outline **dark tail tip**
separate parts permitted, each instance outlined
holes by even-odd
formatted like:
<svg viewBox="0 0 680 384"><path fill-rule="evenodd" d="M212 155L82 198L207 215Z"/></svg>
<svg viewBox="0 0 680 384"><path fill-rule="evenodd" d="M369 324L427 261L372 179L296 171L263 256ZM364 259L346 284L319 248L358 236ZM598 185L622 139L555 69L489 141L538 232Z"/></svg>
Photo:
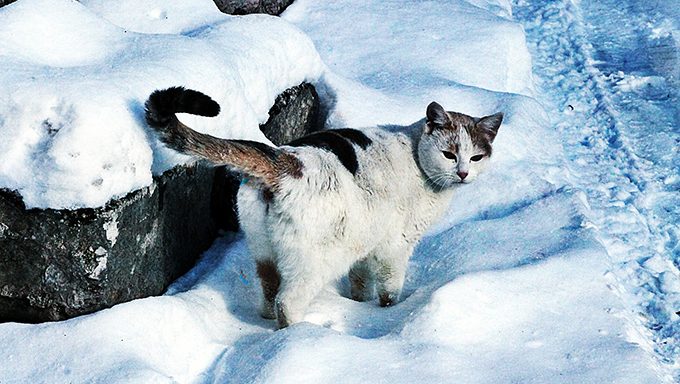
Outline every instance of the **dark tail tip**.
<svg viewBox="0 0 680 384"><path fill-rule="evenodd" d="M187 113L209 117L213 117L219 114L220 110L219 104L206 95L202 93L182 87L172 87L162 90L155 90L149 97L145 104L145 115L147 123L151 126L156 128L166 126L175 113Z"/></svg>

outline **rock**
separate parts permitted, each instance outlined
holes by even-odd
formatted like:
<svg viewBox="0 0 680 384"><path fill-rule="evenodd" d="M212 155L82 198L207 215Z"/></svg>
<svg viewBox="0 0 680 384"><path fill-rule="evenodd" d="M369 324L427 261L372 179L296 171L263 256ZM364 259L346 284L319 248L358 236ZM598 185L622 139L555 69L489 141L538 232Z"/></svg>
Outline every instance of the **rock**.
<svg viewBox="0 0 680 384"><path fill-rule="evenodd" d="M215 3L220 10L225 13L235 15L242 15L256 13L264 13L272 15L280 15L294 0L214 0Z"/></svg>
<svg viewBox="0 0 680 384"><path fill-rule="evenodd" d="M57 210L25 209L20 198L5 191L0 197L0 309L0 321L35 321L58 320L90 312L122 302L149 295L161 293L168 284L190 268L198 255L212 243L218 227L210 216L210 200L214 170L202 163L189 166L177 167L156 178L152 186L136 191L99 209Z"/></svg>
<svg viewBox="0 0 680 384"><path fill-rule="evenodd" d="M269 111L269 118L267 122L259 128L275 145L282 145L316 130L318 126L319 99L315 89L311 84L305 83L298 86L290 88L278 96L273 107Z"/></svg>
<svg viewBox="0 0 680 384"><path fill-rule="evenodd" d="M17 0L0 0L0 8L11 3L15 2Z"/></svg>
<svg viewBox="0 0 680 384"><path fill-rule="evenodd" d="M64 319L88 313L137 298L161 294L171 282L191 268L200 254L211 245L220 227L234 230L237 226L233 203L239 180L237 176L200 162L192 165L179 166L154 179L153 185L133 192L122 198L113 200L103 208L70 210L26 209L20 196L10 191L0 189L0 322L12 321L35 322ZM312 85L304 84L283 93L270 112L270 119L261 129L285 140L312 128L318 106L317 96Z"/></svg>
<svg viewBox="0 0 680 384"><path fill-rule="evenodd" d="M281 145L319 129L319 100L315 87L308 83L303 84L290 88L278 96L269 112L269 118L267 122L259 127L269 140L276 145ZM216 172L215 184L221 187L213 189L218 192L213 199L213 208L217 215L220 227L227 230L234 231L238 230L238 223L237 214L235 209L236 197L241 178L239 175L229 172L223 167L219 167Z"/></svg>

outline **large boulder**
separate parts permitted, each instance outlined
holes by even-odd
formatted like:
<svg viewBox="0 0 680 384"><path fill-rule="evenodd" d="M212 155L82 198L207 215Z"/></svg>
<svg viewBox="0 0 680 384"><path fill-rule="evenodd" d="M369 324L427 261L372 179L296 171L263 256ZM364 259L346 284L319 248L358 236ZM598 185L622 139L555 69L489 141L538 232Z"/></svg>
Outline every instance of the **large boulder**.
<svg viewBox="0 0 680 384"><path fill-rule="evenodd" d="M235 15L242 15L254 13L264 13L272 15L280 15L294 0L214 0L215 3L220 10L225 13Z"/></svg>
<svg viewBox="0 0 680 384"><path fill-rule="evenodd" d="M217 230L216 224L210 215L210 198L214 171L205 165L195 164L188 166L179 166L154 179L153 185L112 201L105 208L69 210L34 209L26 210L19 197L6 192L0 195L0 321L26 321L30 322L63 319L107 307L120 302L162 292L166 285L190 268L196 255L210 245Z"/></svg>
<svg viewBox="0 0 680 384"><path fill-rule="evenodd" d="M0 191L0 322L10 321L35 322L64 319L91 312L133 299L162 293L171 282L191 268L200 254L210 246L220 226L233 230L237 227L233 204L238 177L200 162L176 167L155 178L152 185L110 202L103 208L70 210L26 209L20 196L10 191ZM280 137L287 140L312 130L318 108L317 96L312 85L304 84L284 92L271 109L269 121L261 127L277 143Z"/></svg>

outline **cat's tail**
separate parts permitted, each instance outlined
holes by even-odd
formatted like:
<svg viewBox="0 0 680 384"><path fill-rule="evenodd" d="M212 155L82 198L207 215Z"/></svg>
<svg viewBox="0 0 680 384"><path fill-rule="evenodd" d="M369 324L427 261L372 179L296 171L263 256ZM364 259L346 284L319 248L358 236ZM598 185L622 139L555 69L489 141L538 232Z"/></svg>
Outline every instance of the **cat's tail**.
<svg viewBox="0 0 680 384"><path fill-rule="evenodd" d="M199 92L181 87L173 87L163 90L156 90L149 97L145 104L145 117L148 124L158 133L159 137L168 147L183 153L205 159L217 165L224 165L253 177L271 188L276 187L281 177L288 175L298 178L302 176L302 164L294 155L283 150L254 141L222 139L198 132L185 125L177 119L176 113L180 112L211 117L216 116L220 110L219 104L206 95Z"/></svg>

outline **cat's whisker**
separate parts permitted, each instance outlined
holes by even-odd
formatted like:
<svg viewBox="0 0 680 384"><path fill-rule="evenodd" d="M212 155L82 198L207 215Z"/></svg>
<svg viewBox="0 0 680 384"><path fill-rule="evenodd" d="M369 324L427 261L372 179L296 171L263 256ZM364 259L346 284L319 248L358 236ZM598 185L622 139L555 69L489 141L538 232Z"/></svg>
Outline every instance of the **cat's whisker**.
<svg viewBox="0 0 680 384"><path fill-rule="evenodd" d="M447 188L451 184L457 180L448 172L441 172L435 174L428 177L429 182L435 187L437 192L441 191Z"/></svg>

